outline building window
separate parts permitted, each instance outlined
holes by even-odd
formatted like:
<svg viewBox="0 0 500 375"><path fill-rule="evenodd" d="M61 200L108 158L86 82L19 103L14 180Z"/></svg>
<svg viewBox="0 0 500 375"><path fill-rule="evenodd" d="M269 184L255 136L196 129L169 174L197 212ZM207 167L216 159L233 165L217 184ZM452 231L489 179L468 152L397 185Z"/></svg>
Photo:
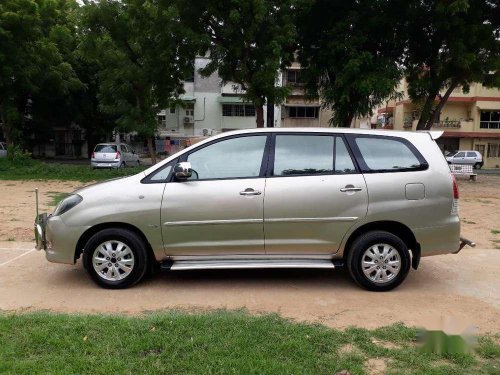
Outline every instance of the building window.
<svg viewBox="0 0 500 375"><path fill-rule="evenodd" d="M290 69L286 71L287 76L287 83L289 84L293 84L297 85L298 84L302 84L301 73L301 71L299 70L292 70Z"/></svg>
<svg viewBox="0 0 500 375"><path fill-rule="evenodd" d="M481 111L480 116L480 128L483 129L500 129L500 111Z"/></svg>
<svg viewBox="0 0 500 375"><path fill-rule="evenodd" d="M251 117L255 116L255 108L253 105L241 104L223 104L222 107L222 112L223 116L247 117Z"/></svg>
<svg viewBox="0 0 500 375"><path fill-rule="evenodd" d="M475 151L478 151L483 157L485 154L485 145L479 144L477 145L475 145Z"/></svg>
<svg viewBox="0 0 500 375"><path fill-rule="evenodd" d="M300 107L296 106L298 107L289 107L288 110L288 117L293 118L318 118L319 108L320 107Z"/></svg>
<svg viewBox="0 0 500 375"><path fill-rule="evenodd" d="M174 107L170 107L169 112L171 114L175 114L176 112L176 108Z"/></svg>
<svg viewBox="0 0 500 375"><path fill-rule="evenodd" d="M495 144L489 143L488 146L488 151L487 156L490 157L497 158L495 157L500 157L500 146L499 144Z"/></svg>
<svg viewBox="0 0 500 375"><path fill-rule="evenodd" d="M187 103L185 109L185 115L188 116L194 116L194 104L192 103Z"/></svg>

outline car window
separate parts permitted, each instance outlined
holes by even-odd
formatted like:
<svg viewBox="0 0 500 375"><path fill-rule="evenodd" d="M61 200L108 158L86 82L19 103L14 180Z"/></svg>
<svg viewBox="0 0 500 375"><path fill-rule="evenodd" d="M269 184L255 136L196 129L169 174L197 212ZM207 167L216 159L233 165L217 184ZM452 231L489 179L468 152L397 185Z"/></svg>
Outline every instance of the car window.
<svg viewBox="0 0 500 375"><path fill-rule="evenodd" d="M151 176L150 174L149 180L152 181L158 182L159 181L166 181L169 176L172 169L172 165L167 165L167 166L154 173Z"/></svg>
<svg viewBox="0 0 500 375"><path fill-rule="evenodd" d="M453 156L455 157L465 157L465 152L458 152L458 153Z"/></svg>
<svg viewBox="0 0 500 375"><path fill-rule="evenodd" d="M370 171L394 171L420 168L422 165L417 157L411 149L402 140L377 137L356 137L355 140L357 146L366 165Z"/></svg>
<svg viewBox="0 0 500 375"><path fill-rule="evenodd" d="M105 145L101 144L95 146L94 152L107 153L115 153L117 150L117 146L115 145Z"/></svg>
<svg viewBox="0 0 500 375"><path fill-rule="evenodd" d="M129 152L128 151L125 145L120 145L121 152L125 153Z"/></svg>
<svg viewBox="0 0 500 375"><path fill-rule="evenodd" d="M4 150L4 146L3 143L0 143L0 150Z"/></svg>
<svg viewBox="0 0 500 375"><path fill-rule="evenodd" d="M353 161L348 151L344 141L341 137L336 137L335 154L335 173L342 174L355 173L356 171Z"/></svg>
<svg viewBox="0 0 500 375"><path fill-rule="evenodd" d="M474 152L467 152L467 157L476 157L476 153Z"/></svg>
<svg viewBox="0 0 500 375"><path fill-rule="evenodd" d="M314 135L276 135L274 166L273 176L305 175L324 174L329 174L333 173L333 162L334 140L334 136Z"/></svg>
<svg viewBox="0 0 500 375"><path fill-rule="evenodd" d="M202 148L188 155L187 161L191 163L191 166L194 172L191 179L196 179L200 180L207 179L236 178L247 178L259 176L267 137L266 135L256 135L227 139Z"/></svg>

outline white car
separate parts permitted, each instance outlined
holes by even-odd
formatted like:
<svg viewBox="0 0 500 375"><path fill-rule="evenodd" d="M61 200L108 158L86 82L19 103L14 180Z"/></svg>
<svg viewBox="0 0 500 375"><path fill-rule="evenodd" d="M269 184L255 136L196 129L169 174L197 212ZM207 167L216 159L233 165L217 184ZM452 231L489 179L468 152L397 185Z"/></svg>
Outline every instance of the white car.
<svg viewBox="0 0 500 375"><path fill-rule="evenodd" d="M459 151L452 153L446 156L446 160L447 160L449 164L463 164L472 165L476 169L480 169L484 164L482 156L480 152L471 150L466 150L464 151Z"/></svg>
<svg viewBox="0 0 500 375"><path fill-rule="evenodd" d="M0 143L0 157L6 157L7 155L7 147L5 143L1 142Z"/></svg>
<svg viewBox="0 0 500 375"><path fill-rule="evenodd" d="M140 166L140 161L139 157L130 146L122 143L118 144L114 143L102 143L95 146L91 159L91 168L122 168L128 166Z"/></svg>

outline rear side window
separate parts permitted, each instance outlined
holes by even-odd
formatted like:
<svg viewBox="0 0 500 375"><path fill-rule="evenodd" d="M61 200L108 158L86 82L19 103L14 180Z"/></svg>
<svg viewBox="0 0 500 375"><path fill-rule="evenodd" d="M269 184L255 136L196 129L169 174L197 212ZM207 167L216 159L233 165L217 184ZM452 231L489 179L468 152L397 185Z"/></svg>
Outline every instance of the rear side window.
<svg viewBox="0 0 500 375"><path fill-rule="evenodd" d="M335 174L343 174L356 173L356 170L354 164L345 144L344 140L340 137L336 137L335 150Z"/></svg>
<svg viewBox="0 0 500 375"><path fill-rule="evenodd" d="M128 152L128 151L125 145L122 145L120 146L121 152L125 153Z"/></svg>
<svg viewBox="0 0 500 375"><path fill-rule="evenodd" d="M467 157L475 157L477 156L475 152L467 152Z"/></svg>
<svg viewBox="0 0 500 375"><path fill-rule="evenodd" d="M428 166L425 160L411 143L401 138L389 137L356 137L355 142L361 157L360 164L364 172L392 172L418 170L426 169Z"/></svg>
<svg viewBox="0 0 500 375"><path fill-rule="evenodd" d="M329 174L333 173L334 136L310 135L277 135L275 146L274 176L308 175L321 174Z"/></svg>
<svg viewBox="0 0 500 375"><path fill-rule="evenodd" d="M96 145L94 152L107 153L116 153L117 151L117 146L115 145Z"/></svg>

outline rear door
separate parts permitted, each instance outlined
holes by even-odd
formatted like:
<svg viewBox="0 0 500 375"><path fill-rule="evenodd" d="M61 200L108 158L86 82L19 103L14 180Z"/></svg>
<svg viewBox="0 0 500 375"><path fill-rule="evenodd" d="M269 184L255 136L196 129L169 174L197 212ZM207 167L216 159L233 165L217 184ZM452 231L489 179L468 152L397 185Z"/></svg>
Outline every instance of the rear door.
<svg viewBox="0 0 500 375"><path fill-rule="evenodd" d="M264 205L264 224L266 253L281 255L315 254L320 255L336 253L344 235L355 222L366 216L368 201L367 191L363 175L358 172L344 141L343 137L330 134L318 134L291 133L273 135L274 147L271 152L271 165L266 182Z"/></svg>
<svg viewBox="0 0 500 375"><path fill-rule="evenodd" d="M476 163L480 161L476 152L472 151L466 153L466 163L469 164L473 165Z"/></svg>

